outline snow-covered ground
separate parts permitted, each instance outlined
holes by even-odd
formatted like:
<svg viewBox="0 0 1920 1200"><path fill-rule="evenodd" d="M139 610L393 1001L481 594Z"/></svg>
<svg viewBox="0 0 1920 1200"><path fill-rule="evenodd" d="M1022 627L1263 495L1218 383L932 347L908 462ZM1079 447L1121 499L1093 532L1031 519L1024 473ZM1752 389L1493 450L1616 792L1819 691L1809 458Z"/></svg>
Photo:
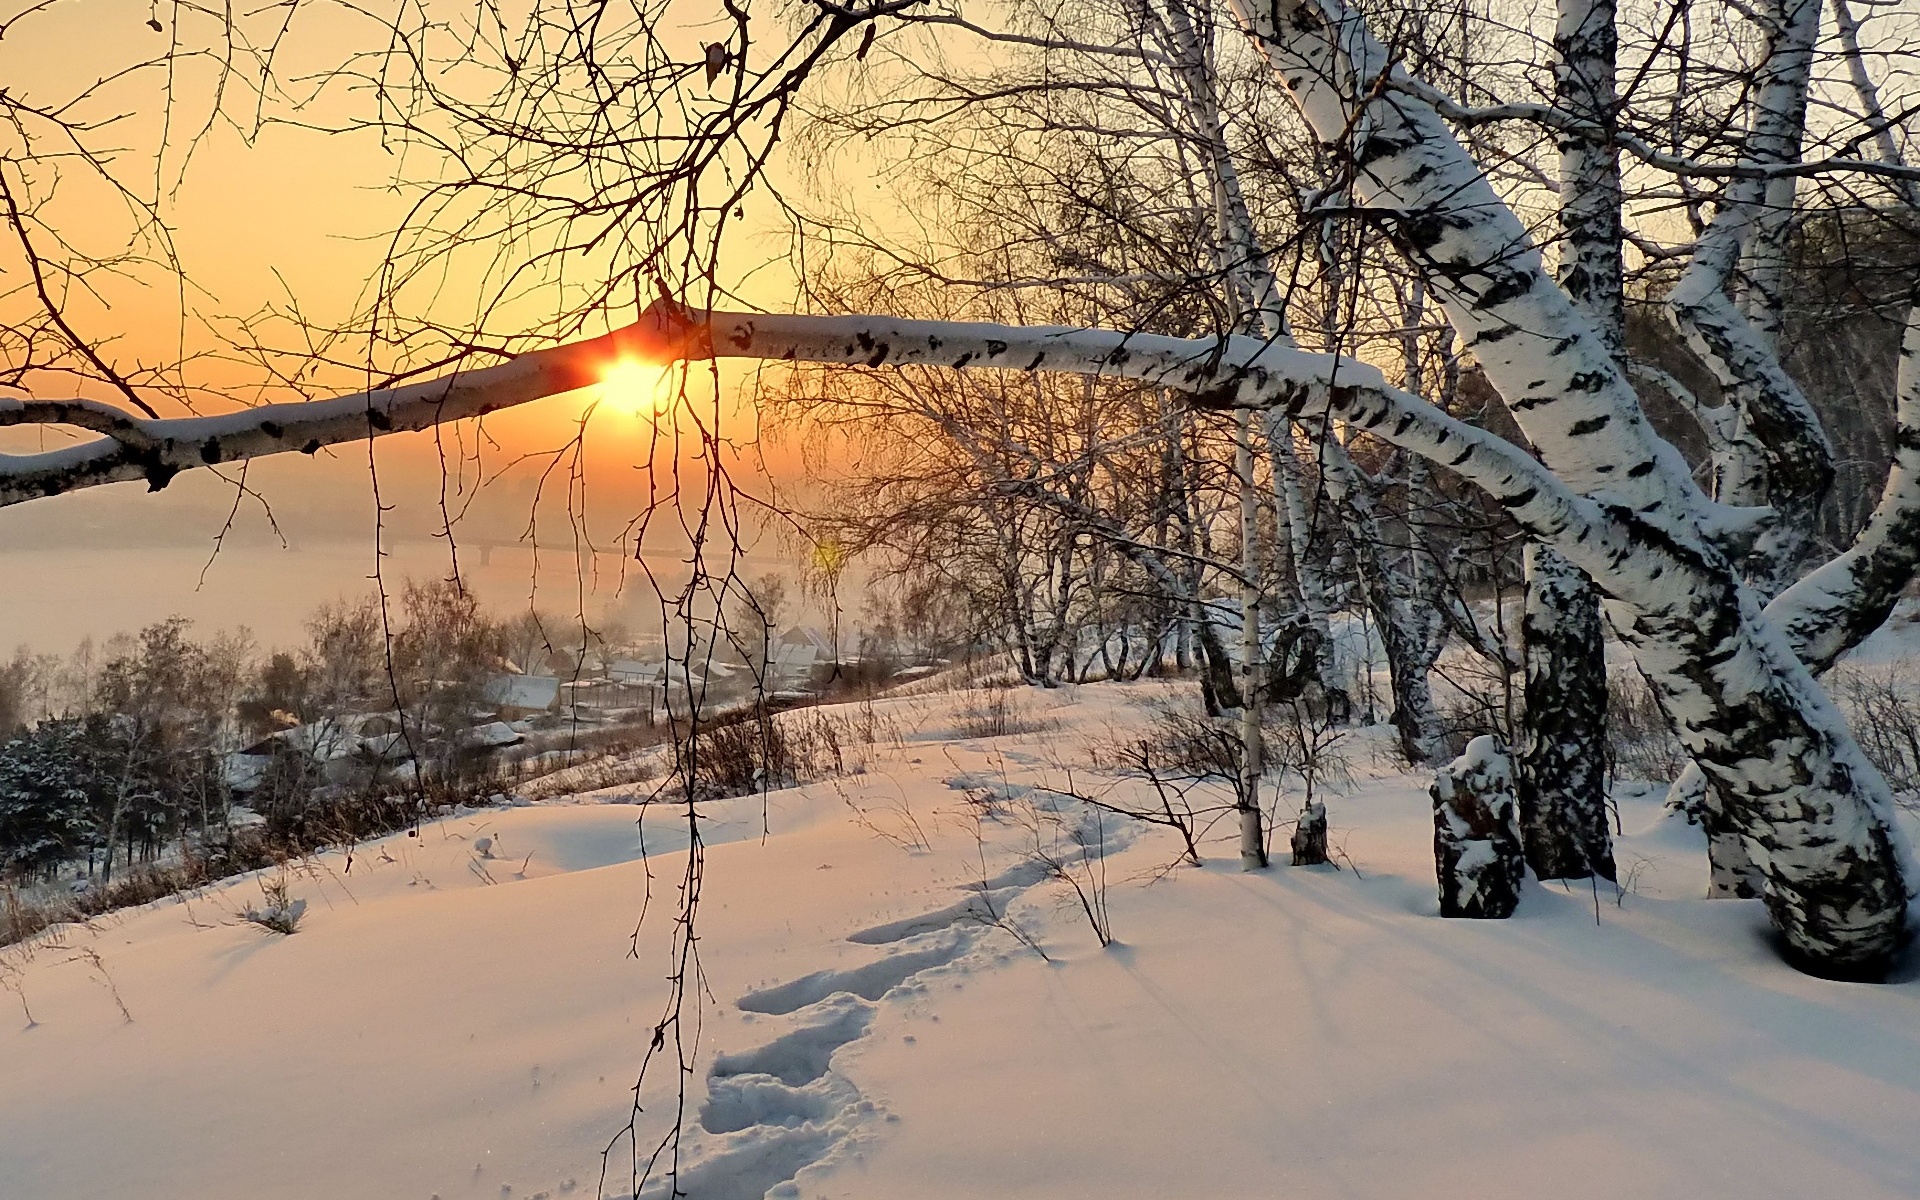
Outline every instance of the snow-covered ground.
<svg viewBox="0 0 1920 1200"><path fill-rule="evenodd" d="M1335 840L1358 868L1240 871L1231 844L1213 841L1207 864L1154 879L1176 853L1171 833L1108 818L1101 826L1114 946L1102 950L1071 892L1030 865L1031 830L1094 829L1078 805L1053 803L1034 784L1089 786L1086 745L1136 721L1152 687L1095 686L1027 700L1051 708L1047 729L998 739L956 739L951 699L928 695L877 707L906 736L868 751L866 773L710 807L699 948L707 1002L691 1089L682 1183L696 1197L1403 1197L1912 1197L1920 1194L1920 982L1846 986L1796 975L1770 953L1758 903L1704 900L1705 856L1695 832L1660 813L1658 792L1622 797L1624 895L1532 885L1515 920L1483 923L1437 919L1425 781L1375 763L1369 733L1349 740L1354 786L1329 800ZM289 938L237 918L262 898L257 880L134 912L5 954L0 999L0 1193L10 1200L593 1197L659 1014L686 838L668 811L649 811L643 861L634 807L618 793L463 815L319 861L289 878L307 913ZM641 1140L657 1138L675 1097L672 1067L649 1076ZM980 920L980 885L1045 953ZM631 1190L622 1141L604 1194Z"/></svg>

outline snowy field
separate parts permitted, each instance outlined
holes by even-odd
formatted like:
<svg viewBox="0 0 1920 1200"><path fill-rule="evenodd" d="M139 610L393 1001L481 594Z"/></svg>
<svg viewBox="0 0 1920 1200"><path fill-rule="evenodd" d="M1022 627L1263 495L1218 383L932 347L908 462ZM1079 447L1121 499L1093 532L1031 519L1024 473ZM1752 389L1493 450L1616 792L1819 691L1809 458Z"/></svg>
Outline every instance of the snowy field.
<svg viewBox="0 0 1920 1200"><path fill-rule="evenodd" d="M1210 841L1205 866L1160 874L1178 850L1169 831L1107 817L1099 829L1114 945L1102 950L1071 889L1031 865L1032 833L1095 829L1079 805L1052 802L1044 786L1089 785L1087 746L1139 722L1149 687L1095 686L1046 696L1048 728L993 740L956 738L947 696L878 705L903 736L866 750L865 773L709 808L700 948L707 1002L690 1090L682 1185L699 1200L781 1197L1478 1197L1912 1197L1920 1194L1920 983L1911 967L1886 986L1822 983L1779 964L1758 902L1704 901L1705 853L1695 831L1662 814L1658 792L1623 794L1619 856L1628 894L1530 885L1518 917L1488 924L1437 919L1426 781L1380 764L1369 732L1348 739L1353 785L1329 800L1334 839L1356 867L1241 873L1230 841ZM628 792L459 816L316 862L290 880L308 910L293 937L270 934L236 916L262 894L252 879L5 952L0 999L0 1194L11 1200L490 1199L595 1197L661 1002L685 838L668 811L649 811L645 860ZM672 1067L650 1076L641 1140L657 1138L675 1099ZM621 1141L601 1195L629 1195L628 1148ZM988 900L1038 946L977 919Z"/></svg>

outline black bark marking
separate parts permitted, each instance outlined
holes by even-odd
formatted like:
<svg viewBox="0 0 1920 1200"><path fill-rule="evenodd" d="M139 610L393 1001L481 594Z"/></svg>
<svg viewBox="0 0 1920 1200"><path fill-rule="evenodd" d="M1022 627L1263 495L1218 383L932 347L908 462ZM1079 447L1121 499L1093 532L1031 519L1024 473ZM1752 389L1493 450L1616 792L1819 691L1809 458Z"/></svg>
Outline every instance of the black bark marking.
<svg viewBox="0 0 1920 1200"><path fill-rule="evenodd" d="M208 464L216 464L222 461L222 448L218 437L208 439L201 445L199 453L202 461Z"/></svg>
<svg viewBox="0 0 1920 1200"><path fill-rule="evenodd" d="M1605 428L1611 419L1610 414L1604 414L1578 421L1572 425L1568 432L1570 437L1579 437L1595 433Z"/></svg>
<svg viewBox="0 0 1920 1200"><path fill-rule="evenodd" d="M284 428L274 421L263 421L260 426L261 431L271 438L278 440L284 436Z"/></svg>

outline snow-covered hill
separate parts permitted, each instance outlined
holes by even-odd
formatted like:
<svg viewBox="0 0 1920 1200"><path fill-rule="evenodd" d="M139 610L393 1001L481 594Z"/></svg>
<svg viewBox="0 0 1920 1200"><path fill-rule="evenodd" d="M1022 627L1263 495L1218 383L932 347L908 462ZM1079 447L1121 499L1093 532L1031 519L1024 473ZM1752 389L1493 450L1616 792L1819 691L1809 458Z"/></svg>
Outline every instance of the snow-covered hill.
<svg viewBox="0 0 1920 1200"><path fill-rule="evenodd" d="M1216 1197L1914 1197L1920 1185L1920 982L1844 986L1794 974L1770 952L1758 903L1704 900L1705 856L1693 831L1660 813L1657 793L1622 797L1624 895L1532 885L1516 919L1491 924L1437 919L1425 781L1373 764L1368 733L1350 739L1355 786L1330 800L1334 837L1357 868L1242 872L1227 842L1203 866L1159 874L1178 849L1168 832L1054 803L1036 784L1086 783L1085 745L1138 718L1139 687L1062 692L1044 731L996 739L955 738L949 699L926 696L881 707L906 736L871 750L866 773L710 807L699 949L707 1004L690 1091L682 1183L696 1197ZM289 877L308 909L296 935L282 938L236 916L261 896L253 879L7 952L0 1008L0 1193L11 1200L593 1197L661 1006L686 836L669 811L649 811L643 858L635 808L619 793L457 817L317 862ZM1031 843L1077 830L1102 846L1114 947L1101 949L1072 891L1032 865ZM649 1077L640 1142L657 1138L674 1105L672 1066ZM629 1194L628 1144L618 1143L605 1195ZM980 917L1006 914L1039 949Z"/></svg>

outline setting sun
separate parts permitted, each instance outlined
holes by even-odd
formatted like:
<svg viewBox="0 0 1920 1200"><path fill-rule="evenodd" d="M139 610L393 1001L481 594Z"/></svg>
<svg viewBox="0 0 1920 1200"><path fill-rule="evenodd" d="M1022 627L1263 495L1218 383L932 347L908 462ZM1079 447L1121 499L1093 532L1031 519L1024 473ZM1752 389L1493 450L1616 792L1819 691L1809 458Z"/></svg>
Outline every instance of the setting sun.
<svg viewBox="0 0 1920 1200"><path fill-rule="evenodd" d="M621 359L607 369L598 388L603 402L612 409L638 417L652 417L665 410L671 402L669 368L632 359Z"/></svg>

